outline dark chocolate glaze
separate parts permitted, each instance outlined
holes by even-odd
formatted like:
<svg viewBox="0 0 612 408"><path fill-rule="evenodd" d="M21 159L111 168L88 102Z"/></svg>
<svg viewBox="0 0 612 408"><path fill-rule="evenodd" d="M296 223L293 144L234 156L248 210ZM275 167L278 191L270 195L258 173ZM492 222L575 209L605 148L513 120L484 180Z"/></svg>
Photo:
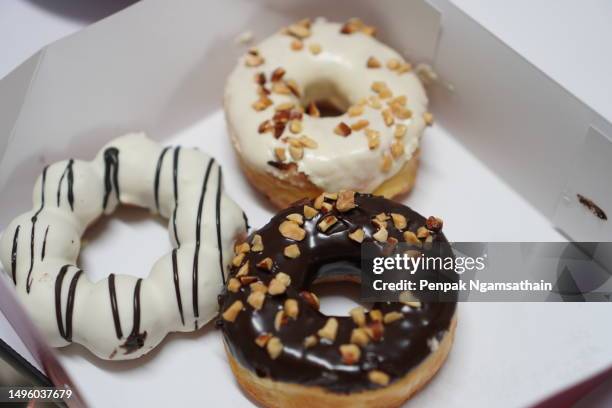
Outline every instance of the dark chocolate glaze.
<svg viewBox="0 0 612 408"><path fill-rule="evenodd" d="M34 248L35 240L36 224L38 217L45 205L45 192L46 178L48 166L43 169L41 184L41 205L31 219L30 251L30 264L26 282L26 292L29 293L31 288L32 281L31 280L31 275L34 264ZM60 196L62 180L68 170L68 196L71 207L71 209L73 208L72 185L73 182L72 167L73 160L69 160L67 167L60 179L58 191L58 207L60 202Z"/></svg>
<svg viewBox="0 0 612 408"><path fill-rule="evenodd" d="M117 298L116 293L115 274L110 273L108 280L109 296L112 314L116 333L117 338L121 339L123 336L120 319L118 308Z"/></svg>
<svg viewBox="0 0 612 408"><path fill-rule="evenodd" d="M132 330L129 335L124 344L119 347L125 348L125 354L129 354L143 347L147 336L147 331L140 333L140 320L141 316L140 299L140 295L142 279L138 279L134 289L133 312L133 323Z"/></svg>
<svg viewBox="0 0 612 408"><path fill-rule="evenodd" d="M176 244L177 242L177 247L180 247L180 242L177 231L176 222L176 216L178 208L178 168L179 162L180 146L177 146L174 151L173 158L173 182L175 206L174 207L172 219L173 224L173 228Z"/></svg>
<svg viewBox="0 0 612 408"><path fill-rule="evenodd" d="M165 155L170 148L171 147L164 147L161 152L156 166L156 170L154 182L154 194L156 209L159 213L159 190L160 176L162 168Z"/></svg>
<svg viewBox="0 0 612 408"><path fill-rule="evenodd" d="M183 310L181 295L180 289L179 278L177 259L177 250L176 248L172 250L172 260L173 276L175 291L177 302L178 309L180 316L182 325L185 325Z"/></svg>
<svg viewBox="0 0 612 408"><path fill-rule="evenodd" d="M58 327L60 334L66 341L71 342L72 340L72 325L74 305L76 288L80 277L83 271L79 270L74 274L70 282L66 303L65 314L65 326L62 314L62 307L61 298L63 283L66 274L71 265L64 265L60 270L56 278L55 287L55 302L56 316Z"/></svg>
<svg viewBox="0 0 612 408"><path fill-rule="evenodd" d="M202 186L199 201L195 229L195 248L192 269L192 302L194 315L197 319L199 317L198 294L199 264L199 259L201 228L201 218L203 210L203 205L206 194L208 183L208 181L212 167L214 163L214 159L210 159L207 166Z"/></svg>
<svg viewBox="0 0 612 408"><path fill-rule="evenodd" d="M49 229L49 224L45 230L42 247L41 249L41 253L40 257L41 261L43 261L45 257L46 253L46 247Z"/></svg>
<svg viewBox="0 0 612 408"><path fill-rule="evenodd" d="M222 179L222 171L219 166L218 173L218 177L216 197L216 203L215 207L216 215L216 230L217 244L219 256L219 269L223 284L225 284L225 280L223 262L223 255L221 229L221 221L220 216L221 210L220 206L221 206Z"/></svg>
<svg viewBox="0 0 612 408"><path fill-rule="evenodd" d="M17 263L18 241L20 229L20 225L19 224L15 230L12 243L11 262L12 277L15 285L17 284L16 277Z"/></svg>
<svg viewBox="0 0 612 408"><path fill-rule="evenodd" d="M306 200L280 212L265 226L255 233L262 236L264 251L247 253L243 262L249 261L249 274L267 285L277 272L282 271L291 276L291 284L283 295L266 296L262 310L256 311L246 301L251 291L248 285L243 285L236 293L225 290L219 299L222 312L237 300L241 300L245 306L233 322L219 320L225 341L231 353L241 365L261 377L308 386L319 386L336 393L349 393L381 387L369 381L368 372L377 369L388 374L391 382L397 381L422 362L432 352L428 342L433 338L441 340L450 327L456 310L456 303L422 303L420 308L412 308L402 304L389 302L375 303L371 309L379 309L383 314L393 311L403 312L403 319L384 325L384 333L381 341L372 341L361 349L360 362L350 365L342 362L339 346L350 343L351 332L356 326L350 316L337 317L338 331L334 342L322 339L315 346L305 349L303 340L323 327L328 318L308 303L301 294L319 280L340 275L360 276L360 245L348 238L347 234L360 227L365 230L365 242L375 242L383 254L384 246L371 237L378 230L372 223L373 216L382 212L403 214L408 220L407 229L414 232L426 222L425 218L400 203L371 195L355 194L357 207L347 212L338 212L336 208L326 215L320 212L310 220L305 220L306 237L300 243L284 238L279 232L279 226L291 212L303 214L303 204L314 205ZM254 341L261 333L269 333L279 338L285 347L279 358L271 359L265 348L259 347ZM277 332L274 326L275 317L287 298L297 299L300 314L296 320L289 318ZM319 231L316 224L330 213L338 217L338 222L325 233ZM295 242L302 253L295 259L288 259L283 254L283 248ZM403 234L388 220L388 235L404 243ZM256 267L257 262L267 257L271 257L274 263L271 272ZM434 233L434 242L447 242L443 233ZM229 275L234 276L239 268L233 266Z"/></svg>
<svg viewBox="0 0 612 408"><path fill-rule="evenodd" d="M105 171L104 182L105 192L103 202L103 209L106 209L111 192L114 190L117 201L120 202L120 191L118 178L119 166L119 150L114 147L109 147L104 152Z"/></svg>
<svg viewBox="0 0 612 408"><path fill-rule="evenodd" d="M59 180L57 194L57 205L59 208L61 201L61 192L63 181L66 177L67 183L67 197L70 207L73 212L74 208L74 194L73 190L74 178L73 169L74 159L70 159L68 162L66 167ZM44 177L45 171L43 171L43 179ZM44 180L43 182L43 192L44 190Z"/></svg>

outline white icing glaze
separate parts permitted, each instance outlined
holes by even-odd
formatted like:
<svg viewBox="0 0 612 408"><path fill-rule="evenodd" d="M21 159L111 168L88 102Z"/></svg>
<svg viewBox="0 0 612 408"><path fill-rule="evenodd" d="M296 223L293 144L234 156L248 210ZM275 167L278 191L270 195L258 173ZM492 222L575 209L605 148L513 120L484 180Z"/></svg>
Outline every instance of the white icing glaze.
<svg viewBox="0 0 612 408"><path fill-rule="evenodd" d="M48 166L35 184L32 210L17 217L6 229L0 241L0 259L11 280L16 281L16 292L31 316L52 346L59 347L75 342L82 344L101 358L119 360L139 357L154 348L170 331L193 331L215 317L218 309L217 296L223 286L227 265L233 255L233 239L246 230L242 210L223 192L221 169L214 159L194 149L182 148L163 148L142 134L130 134L116 139L103 148L93 161L63 161ZM132 276L118 275L93 283L76 265L81 243L81 236L87 227L101 215L113 213L119 203L144 207L169 219L169 230L173 251L163 256L155 263L149 276L142 280ZM111 287L115 288L116 308L112 307ZM74 284L74 296L69 295Z"/></svg>
<svg viewBox="0 0 612 408"><path fill-rule="evenodd" d="M254 80L255 73L263 72L267 79L267 87L272 71L281 66L286 72L283 78L296 80L302 91L310 85L326 80L335 85L340 93L346 97L351 104L356 104L360 99L376 95L371 88L373 81L384 81L395 97L406 94L408 109L413 113L410 119L402 120L395 119L395 123L402 123L408 127L404 139L404 154L394 160L389 172L380 171L381 155L388 151L394 139L394 127L385 126L380 110L366 106L364 114L357 117L349 117L348 112L341 116L316 118L304 114L300 135L305 134L319 143L317 149L304 149L304 158L296 162L299 170L308 176L311 182L326 191L337 191L343 189L371 192L385 180L398 172L405 162L409 160L419 145L419 140L426 125L423 115L427 108L427 97L420 81L413 72L397 73L385 67L387 61L394 58L404 61L397 52L368 35L359 32L348 35L340 33L341 25L319 19L311 25L311 35L304 39L304 48L299 51L291 50L290 45L294 37L279 32L255 47L266 62L256 67L247 67L243 56L228 78L225 93L225 105L229 131L241 155L248 165L282 178L283 172L269 165L268 161L275 160L274 148L287 146L281 139L292 134L287 126L278 141L271 133L258 134L258 125L274 116L274 106L284 102L300 102L294 95L269 94L275 105L258 112L251 107L258 98L257 85ZM380 131L380 147L370 151L364 131L354 131L347 138L334 134L334 129L340 121L350 125L361 119L369 120L369 128ZM381 62L382 68L366 68L367 59L373 56ZM308 50L311 44L320 44L321 51L317 56Z"/></svg>

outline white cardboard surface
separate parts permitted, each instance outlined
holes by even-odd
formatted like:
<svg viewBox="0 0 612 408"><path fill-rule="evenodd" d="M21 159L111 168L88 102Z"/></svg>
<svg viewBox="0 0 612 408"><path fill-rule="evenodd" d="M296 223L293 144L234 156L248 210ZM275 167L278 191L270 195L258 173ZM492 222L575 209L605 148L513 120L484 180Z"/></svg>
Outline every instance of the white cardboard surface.
<svg viewBox="0 0 612 408"><path fill-rule="evenodd" d="M323 14L340 20L358 14L379 26L395 46L425 60L432 58L442 77L456 85L454 94L437 89L432 108L442 124L429 130L424 140L422 165L415 190L405 202L420 212L443 216L447 234L452 240L509 241L552 241L564 239L548 222L556 205L552 192L565 187L566 174L552 172L559 155L569 159L582 141L574 133L583 126L581 107L529 64L525 63L445 1L435 2L442 15L443 27L437 50L439 13L418 2L386 2L370 8L365 2L294 2L269 0L261 4L241 0L212 4L193 0L179 3L151 0L136 5L50 47L42 55L31 83L21 77L10 83L17 90L28 89L9 139L0 139L0 192L13 198L0 207L0 227L28 205L33 181L44 164L70 156L90 158L101 144L127 130L144 129L156 140L195 145L216 156L224 167L228 192L244 206L253 226L261 226L272 214L271 208L254 194L240 173L226 136L219 100L225 77L240 51L232 40L246 29L253 30L259 38L298 16ZM447 365L414 403L429 406L520 406L536 402L548 394L596 372L612 362L612 327L599 323L608 319L612 310L609 304L473 304L461 304L457 340ZM156 352L136 362L111 363L95 360L76 345L60 352L60 359L94 406L121 406L151 401L158 405L200 402L248 405L229 372L218 334L208 326L197 334L172 336ZM169 246L158 223L143 220L139 214L121 214L125 224L115 220L103 223L83 253L84 269L94 277L106 276L110 270L145 276L157 253L162 254ZM524 78L526 95L516 98L514 84L493 81L500 72ZM524 121L504 120L496 109L514 108ZM522 193L522 197L481 163L482 159ZM536 172L528 165L535 159L552 168ZM558 142L558 155L550 155L542 149ZM511 136L533 150L519 149L508 140ZM549 180L550 188L538 188L545 175ZM560 131L559 140L545 139L554 131ZM546 103L552 100L560 102L555 110ZM107 260L110 248L117 263ZM571 114L558 120L560 110ZM472 71L474 63L484 69Z"/></svg>

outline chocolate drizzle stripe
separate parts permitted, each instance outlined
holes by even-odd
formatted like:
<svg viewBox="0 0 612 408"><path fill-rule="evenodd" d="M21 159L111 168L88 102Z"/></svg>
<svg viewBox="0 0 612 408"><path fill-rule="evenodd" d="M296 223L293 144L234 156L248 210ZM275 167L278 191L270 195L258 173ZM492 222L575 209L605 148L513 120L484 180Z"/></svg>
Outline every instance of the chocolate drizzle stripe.
<svg viewBox="0 0 612 408"><path fill-rule="evenodd" d="M164 147L161 152L157 162L154 183L154 196L156 208L157 212L159 212L159 187L161 172L165 155L170 148L171 147Z"/></svg>
<svg viewBox="0 0 612 408"><path fill-rule="evenodd" d="M71 265L64 265L61 269L56 278L55 289L55 300L56 316L58 327L60 334L66 341L71 342L72 340L72 325L76 288L80 277L82 273L82 270L78 270L73 276L70 283L66 302L65 321L65 327L62 315L62 306L61 299L63 283L66 274Z"/></svg>
<svg viewBox="0 0 612 408"><path fill-rule="evenodd" d="M208 181L211 169L215 159L210 159L207 166L200 195L196 222L195 239L195 247L192 274L192 299L194 316L199 318L198 295L199 260L199 254L201 238L201 220L203 209L203 205L207 189Z"/></svg>
<svg viewBox="0 0 612 408"><path fill-rule="evenodd" d="M33 270L34 262L34 252L35 240L36 224L38 217L45 205L45 192L46 178L48 166L43 169L41 184L41 205L31 219L30 251L30 264L26 280L26 292L29 293L31 288L31 274ZM67 167L61 177L58 190L58 207L59 204L62 180L68 169L68 195L70 204L72 209L72 184L73 180L72 173L72 164L73 160L68 162Z"/></svg>
<svg viewBox="0 0 612 408"><path fill-rule="evenodd" d="M14 233L12 244L11 261L11 266L12 276L15 286L17 283L16 279L17 261L18 241L20 229L21 225L18 225Z"/></svg>
<svg viewBox="0 0 612 408"><path fill-rule="evenodd" d="M114 190L117 201L120 202L120 191L118 178L119 164L119 150L114 147L109 147L104 152L105 171L104 182L105 192L103 200L103 210L106 209L112 191Z"/></svg>
<svg viewBox="0 0 612 408"><path fill-rule="evenodd" d="M219 175L218 176L217 190L216 199L216 230L217 242L219 257L219 262L220 272L223 284L225 284L224 270L223 265L223 255L221 231L221 225L220 213L221 209L220 206L221 202L222 182L222 171L219 166L218 171Z"/></svg>
<svg viewBox="0 0 612 408"><path fill-rule="evenodd" d="M179 203L178 200L178 170L179 160L180 146L177 146L174 151L173 158L173 178L174 198L175 202L172 219L173 225L173 229L176 243L178 248L180 247L180 243L177 231L176 221L176 217Z"/></svg>
<svg viewBox="0 0 612 408"><path fill-rule="evenodd" d="M115 274L110 274L108 279L109 295L114 324L117 338L121 339L123 336L120 319L118 308L116 293Z"/></svg>
<svg viewBox="0 0 612 408"><path fill-rule="evenodd" d="M121 347L125 349L125 354L129 354L143 347L147 336L147 332L140 333L141 309L140 298L142 279L138 279L134 289L133 304L133 323L132 330L125 342Z"/></svg>
<svg viewBox="0 0 612 408"><path fill-rule="evenodd" d="M60 207L61 201L61 192L63 181L66 177L67 183L67 197L71 210L74 211L74 199L73 186L74 180L73 169L74 159L70 159L68 162L66 167L60 178L58 185L57 196L57 206ZM43 171L43 178L44 180L46 171ZM45 184L43 180L43 189Z"/></svg>
<svg viewBox="0 0 612 408"><path fill-rule="evenodd" d="M248 218L245 212L242 212L242 216L244 221L245 229L248 233L248 231L250 227L248 222Z"/></svg>
<svg viewBox="0 0 612 408"><path fill-rule="evenodd" d="M41 251L41 261L44 260L46 252L46 248L47 240L49 229L49 224L46 228L44 236L43 243Z"/></svg>
<svg viewBox="0 0 612 408"><path fill-rule="evenodd" d="M177 260L177 249L172 249L172 259L173 277L178 308L182 324L185 325L183 309L179 281L178 267Z"/></svg>

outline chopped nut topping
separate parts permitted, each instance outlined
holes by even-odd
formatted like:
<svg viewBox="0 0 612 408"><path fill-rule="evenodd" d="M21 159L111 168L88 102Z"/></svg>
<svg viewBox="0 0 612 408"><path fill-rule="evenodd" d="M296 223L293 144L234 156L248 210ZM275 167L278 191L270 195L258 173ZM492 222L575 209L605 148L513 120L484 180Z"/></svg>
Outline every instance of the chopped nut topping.
<svg viewBox="0 0 612 408"><path fill-rule="evenodd" d="M286 286L282 282L275 278L273 278L270 282L269 286L268 287L268 293L271 295L278 295L284 293L286 290Z"/></svg>
<svg viewBox="0 0 612 408"><path fill-rule="evenodd" d="M413 308L420 308L421 306L421 302L414 297L410 291L403 291L399 296L399 301Z"/></svg>
<svg viewBox="0 0 612 408"><path fill-rule="evenodd" d="M407 221L406 217L400 214L396 213L391 213L391 217L394 225L397 229L401 230L407 227Z"/></svg>
<svg viewBox="0 0 612 408"><path fill-rule="evenodd" d="M284 95L288 95L292 93L290 89L285 83L281 82L275 82L272 86L272 92L278 94Z"/></svg>
<svg viewBox="0 0 612 408"><path fill-rule="evenodd" d="M293 319L296 319L299 313L299 306L297 300L293 299L287 299L284 304L284 310L287 316Z"/></svg>
<svg viewBox="0 0 612 408"><path fill-rule="evenodd" d="M305 338L303 343L305 348L309 348L314 346L318 343L318 339L316 335L311 335Z"/></svg>
<svg viewBox="0 0 612 408"><path fill-rule="evenodd" d="M327 202L323 202L321 206L321 212L325 214L326 214L332 211L333 210L333 206L332 204Z"/></svg>
<svg viewBox="0 0 612 408"><path fill-rule="evenodd" d="M300 252L299 248L295 243L284 248L284 255L288 258L294 259L300 256Z"/></svg>
<svg viewBox="0 0 612 408"><path fill-rule="evenodd" d="M285 82L287 86L295 96L299 98L300 96L300 92L299 87L296 81L291 79L289 79L285 81Z"/></svg>
<svg viewBox="0 0 612 408"><path fill-rule="evenodd" d="M381 311L377 309L374 309L369 312L370 319L373 321L382 321L383 317L382 313Z"/></svg>
<svg viewBox="0 0 612 408"><path fill-rule="evenodd" d="M352 330L351 335L350 342L354 344L356 344L362 347L365 347L369 342L369 338L366 331L364 329L360 328L356 328Z"/></svg>
<svg viewBox="0 0 612 408"><path fill-rule="evenodd" d="M423 112L423 118L427 126L431 126L433 123L434 119L433 114L429 112L425 112L424 114Z"/></svg>
<svg viewBox="0 0 612 408"><path fill-rule="evenodd" d="M276 279L286 286L289 286L291 282L291 280L290 276L283 272L280 272L276 274L275 279Z"/></svg>
<svg viewBox="0 0 612 408"><path fill-rule="evenodd" d="M362 243L365 237L365 233L363 229L360 228L348 234L349 238L356 242L361 243Z"/></svg>
<svg viewBox="0 0 612 408"><path fill-rule="evenodd" d="M324 192L323 194L325 198L330 200L334 200L334 201L338 199L338 194L336 193Z"/></svg>
<svg viewBox="0 0 612 408"><path fill-rule="evenodd" d="M339 220L334 216L332 215L328 215L330 216L326 216L323 220L318 223L317 227L321 232L325 232Z"/></svg>
<svg viewBox="0 0 612 408"><path fill-rule="evenodd" d="M385 125L388 126L392 126L394 123L394 118L392 113L390 109L385 109L381 112Z"/></svg>
<svg viewBox="0 0 612 408"><path fill-rule="evenodd" d="M399 119L403 120L408 119L412 116L412 114L411 110L410 110L405 107L398 104L395 104L391 105L391 111L392 111L393 115Z"/></svg>
<svg viewBox="0 0 612 408"><path fill-rule="evenodd" d="M380 228L377 232L373 234L373 238L380 242L386 242L388 237L388 230L385 228Z"/></svg>
<svg viewBox="0 0 612 408"><path fill-rule="evenodd" d="M316 294L313 293L308 291L301 291L300 296L304 298L304 300L317 310L320 308L320 302Z"/></svg>
<svg viewBox="0 0 612 408"><path fill-rule="evenodd" d="M276 331L279 331L283 325L287 323L287 317L285 316L285 312L282 310L280 310L276 313L274 321L274 326Z"/></svg>
<svg viewBox="0 0 612 408"><path fill-rule="evenodd" d="M242 276L239 278L242 285L249 285L254 282L257 281L257 277L253 276Z"/></svg>
<svg viewBox="0 0 612 408"><path fill-rule="evenodd" d="M338 323L337 319L333 318L329 318L325 324L317 333L319 337L334 341L336 337L338 328Z"/></svg>
<svg viewBox="0 0 612 408"><path fill-rule="evenodd" d="M359 131L367 127L371 123L367 120L363 119L355 122L351 125L351 129L355 131Z"/></svg>
<svg viewBox="0 0 612 408"><path fill-rule="evenodd" d="M267 286L260 281L257 281L250 284L250 288L252 292L258 292L267 293Z"/></svg>
<svg viewBox="0 0 612 408"><path fill-rule="evenodd" d="M274 70L271 75L271 81L274 82L280 81L282 79L286 72L282 67L279 67Z"/></svg>
<svg viewBox="0 0 612 408"><path fill-rule="evenodd" d="M299 39L302 39L310 36L311 33L309 27L303 25L297 24L293 24L288 27L288 33Z"/></svg>
<svg viewBox="0 0 612 408"><path fill-rule="evenodd" d="M404 154L404 145L401 141L396 141L392 143L391 148L391 152L392 156L396 159L400 157Z"/></svg>
<svg viewBox="0 0 612 408"><path fill-rule="evenodd" d="M299 141L303 147L308 148L314 149L318 147L318 143L313 139L305 135L301 135L303 136L300 136Z"/></svg>
<svg viewBox="0 0 612 408"><path fill-rule="evenodd" d="M280 233L286 238L291 239L298 241L303 240L307 232L303 229L296 223L292 221L284 221L280 224L279 229Z"/></svg>
<svg viewBox="0 0 612 408"><path fill-rule="evenodd" d="M386 88L381 91L380 91L378 95L380 99L385 99L390 98L394 95L393 94L390 89Z"/></svg>
<svg viewBox="0 0 612 408"><path fill-rule="evenodd" d="M317 43L313 43L309 45L309 49L310 51L313 55L318 55L322 50L321 45Z"/></svg>
<svg viewBox="0 0 612 408"><path fill-rule="evenodd" d="M355 200L355 191L344 190L339 193L336 205L337 210L341 212L346 212L356 207Z"/></svg>
<svg viewBox="0 0 612 408"><path fill-rule="evenodd" d="M303 148L301 147L290 146L289 149L290 154L294 161L295 160L300 160L303 158L304 152Z"/></svg>
<svg viewBox="0 0 612 408"><path fill-rule="evenodd" d="M400 66L401 63L399 59L393 58L392 58L388 60L386 65L388 69L393 70L397 70Z"/></svg>
<svg viewBox="0 0 612 408"><path fill-rule="evenodd" d="M354 105L350 107L349 108L347 111L350 117L354 117L359 116L363 114L364 110L363 106L359 105Z"/></svg>
<svg viewBox="0 0 612 408"><path fill-rule="evenodd" d="M295 134L296 133L300 133L302 130L302 125L301 121L296 120L292 120L290 123L289 127L291 132Z"/></svg>
<svg viewBox="0 0 612 408"><path fill-rule="evenodd" d="M232 305L228 307L224 313L222 315L223 319L230 322L234 322L239 313L242 309L243 308L243 304L240 300L236 300Z"/></svg>
<svg viewBox="0 0 612 408"><path fill-rule="evenodd" d="M271 131L274 127L274 126L273 122L269 120L265 120L259 125L258 129L258 133L262 134Z"/></svg>
<svg viewBox="0 0 612 408"><path fill-rule="evenodd" d="M318 212L317 210L307 205L304 205L303 209L304 215L306 219L312 219Z"/></svg>
<svg viewBox="0 0 612 408"><path fill-rule="evenodd" d="M228 281L227 289L231 292L237 293L241 286L241 285L240 281L238 279L232 278Z"/></svg>
<svg viewBox="0 0 612 408"><path fill-rule="evenodd" d="M272 337L272 335L268 333L262 333L255 339L255 343L260 347L265 347L268 342Z"/></svg>
<svg viewBox="0 0 612 408"><path fill-rule="evenodd" d="M404 231L403 236L405 241L418 247L422 247L422 242L420 241L415 233L411 231Z"/></svg>
<svg viewBox="0 0 612 408"><path fill-rule="evenodd" d="M262 72L260 72L254 75L254 81L259 85L264 85L266 82L266 78L264 73Z"/></svg>
<svg viewBox="0 0 612 408"><path fill-rule="evenodd" d="M291 213L286 216L286 219L294 222L300 225L302 225L304 221L303 219L303 215L298 213Z"/></svg>
<svg viewBox="0 0 612 408"><path fill-rule="evenodd" d="M340 346L340 352L342 356L342 361L346 364L356 364L359 360L361 355L361 351L359 347L354 344L344 344Z"/></svg>
<svg viewBox="0 0 612 408"><path fill-rule="evenodd" d="M386 172L390 171L392 164L392 156L387 153L385 153L381 161L380 167L381 171L386 173Z"/></svg>
<svg viewBox="0 0 612 408"><path fill-rule="evenodd" d="M285 102L275 106L275 110L278 111L288 111L294 108L295 104L292 102Z"/></svg>
<svg viewBox="0 0 612 408"><path fill-rule="evenodd" d="M291 43L291 46L290 46L293 51L298 51L302 49L303 47L303 43L302 41L298 39L294 39Z"/></svg>
<svg viewBox="0 0 612 408"><path fill-rule="evenodd" d="M351 18L342 26L340 32L343 34L351 34L357 32L361 32L365 34L370 36L374 36L376 32L375 27L365 25L360 19L356 18Z"/></svg>
<svg viewBox="0 0 612 408"><path fill-rule="evenodd" d="M310 116L316 117L320 117L320 112L314 102L310 102L307 108L307 111Z"/></svg>
<svg viewBox="0 0 612 408"><path fill-rule="evenodd" d="M282 162L286 160L286 149L281 147L279 147L274 149L275 156L278 161Z"/></svg>
<svg viewBox="0 0 612 408"><path fill-rule="evenodd" d="M236 254L242 253L246 253L250 251L250 246L246 241L235 246L234 249Z"/></svg>
<svg viewBox="0 0 612 408"><path fill-rule="evenodd" d="M247 260L239 269L236 275L236 277L239 277L247 275L249 270L249 261Z"/></svg>
<svg viewBox="0 0 612 408"><path fill-rule="evenodd" d="M378 320L369 323L364 329L371 340L375 341L379 341L382 339L384 332L384 327L382 321Z"/></svg>
<svg viewBox="0 0 612 408"><path fill-rule="evenodd" d="M346 137L350 135L351 133L351 129L346 123L342 122L340 122L334 129L334 133L340 136Z"/></svg>
<svg viewBox="0 0 612 408"><path fill-rule="evenodd" d="M377 93L379 93L384 90L387 89L388 89L386 83L382 81L374 81L371 86L371 90Z"/></svg>
<svg viewBox="0 0 612 408"><path fill-rule="evenodd" d="M360 327L365 325L366 321L365 311L363 307L359 306L354 308L349 312L354 322Z"/></svg>
<svg viewBox="0 0 612 408"><path fill-rule="evenodd" d="M366 66L369 68L380 68L381 66L381 64L379 60L372 56L368 58Z"/></svg>
<svg viewBox="0 0 612 408"><path fill-rule="evenodd" d="M379 98L375 96L372 96L368 98L368 104L371 108L376 109L380 109L382 106L382 104Z"/></svg>
<svg viewBox="0 0 612 408"><path fill-rule="evenodd" d="M426 228L432 231L437 232L441 230L443 226L443 220L437 217L432 216L428 217L426 221Z"/></svg>
<svg viewBox="0 0 612 408"><path fill-rule="evenodd" d="M412 70L412 65L409 63L405 62L400 65L401 66L397 69L397 73L401 75L402 74L406 72L408 72Z"/></svg>
<svg viewBox="0 0 612 408"><path fill-rule="evenodd" d="M417 229L417 234L416 232L417 237L421 239L426 238L430 235L430 232L426 227L422 226Z"/></svg>
<svg viewBox="0 0 612 408"><path fill-rule="evenodd" d="M278 337L273 337L268 340L268 341L266 345L266 348L269 355L271 359L275 359L279 357L283 350L283 345L281 341Z"/></svg>
<svg viewBox="0 0 612 408"><path fill-rule="evenodd" d="M277 139L279 139L282 135L284 131L286 124L282 122L275 122L274 127L274 137Z"/></svg>
<svg viewBox="0 0 612 408"><path fill-rule="evenodd" d="M384 316L383 321L385 324L389 324L393 322L401 319L404 317L402 313L395 311L387 313Z"/></svg>
<svg viewBox="0 0 612 408"><path fill-rule="evenodd" d="M324 194L320 194L314 201L314 205L315 209L321 209L322 205L324 202L325 197Z"/></svg>
<svg viewBox="0 0 612 408"><path fill-rule="evenodd" d="M402 124L397 124L394 131L394 137L400 139L404 137L406 133L407 129L407 126Z"/></svg>
<svg viewBox="0 0 612 408"><path fill-rule="evenodd" d="M390 380L389 376L385 373L381 371L377 370L373 370L368 373L368 377L370 381L374 383L379 385L384 386L388 385Z"/></svg>
<svg viewBox="0 0 612 408"><path fill-rule="evenodd" d="M376 214L374 218L379 221L385 221L389 220L390 217L384 212L383 212Z"/></svg>
<svg viewBox="0 0 612 408"><path fill-rule="evenodd" d="M271 270L273 265L273 262L271 258L270 257L266 257L257 263L256 266L259 268L267 270Z"/></svg>
<svg viewBox="0 0 612 408"><path fill-rule="evenodd" d="M404 106L405 106L407 102L407 98L406 95L401 95L394 98L387 102L389 106L395 105Z"/></svg>
<svg viewBox="0 0 612 408"><path fill-rule="evenodd" d="M254 252L260 252L264 249L261 235L257 234L255 234L251 242L251 250Z"/></svg>
<svg viewBox="0 0 612 408"><path fill-rule="evenodd" d="M265 96L261 96L257 101L252 104L253 109L257 111L262 111L266 109L273 104L272 100Z"/></svg>
<svg viewBox="0 0 612 408"><path fill-rule="evenodd" d="M248 53L245 58L245 65L248 67L256 67L261 65L265 62L264 58L257 54Z"/></svg>
<svg viewBox="0 0 612 408"><path fill-rule="evenodd" d="M256 310L260 310L262 307L265 300L265 293L264 293L260 291L252 291L249 295L247 299L247 303L248 303Z"/></svg>
<svg viewBox="0 0 612 408"><path fill-rule="evenodd" d="M232 260L232 265L235 267L237 267L241 265L243 260L244 260L245 254L243 253L238 253Z"/></svg>
<svg viewBox="0 0 612 408"><path fill-rule="evenodd" d="M365 132L368 142L368 146L370 150L373 150L377 148L380 144L380 133L377 131L369 128L365 130Z"/></svg>

